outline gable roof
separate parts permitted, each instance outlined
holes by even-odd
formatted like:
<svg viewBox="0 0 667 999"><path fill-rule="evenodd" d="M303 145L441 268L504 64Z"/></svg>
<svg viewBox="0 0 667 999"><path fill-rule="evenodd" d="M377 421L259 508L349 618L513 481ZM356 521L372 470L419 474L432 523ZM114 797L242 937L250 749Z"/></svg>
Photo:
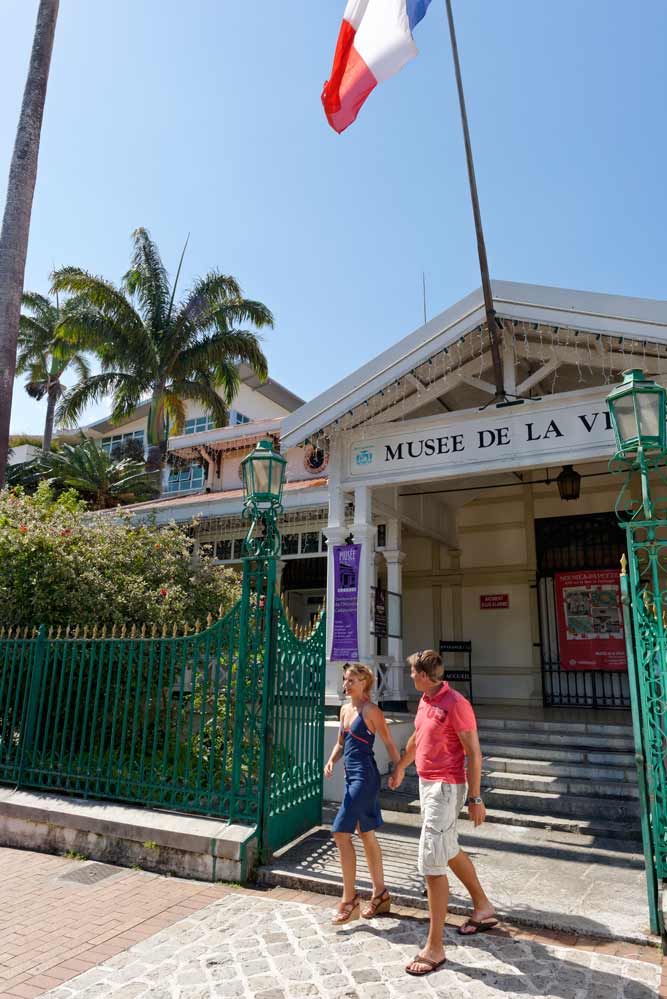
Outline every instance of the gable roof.
<svg viewBox="0 0 667 999"><path fill-rule="evenodd" d="M283 419L283 447L294 446L330 424L453 344L484 323L485 316L482 289L478 288L470 294ZM667 343L667 302L512 282L492 281L492 294L498 318L573 328L595 334L615 335L660 343Z"/></svg>

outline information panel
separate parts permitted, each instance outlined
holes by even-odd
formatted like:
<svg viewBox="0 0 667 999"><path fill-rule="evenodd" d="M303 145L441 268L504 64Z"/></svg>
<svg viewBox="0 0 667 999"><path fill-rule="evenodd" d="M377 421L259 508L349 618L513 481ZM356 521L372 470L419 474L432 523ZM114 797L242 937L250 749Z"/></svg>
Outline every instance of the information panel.
<svg viewBox="0 0 667 999"><path fill-rule="evenodd" d="M620 573L616 570L589 570L576 572L556 573L555 578L555 593L557 613L561 670L627 670L627 661L621 602Z"/></svg>

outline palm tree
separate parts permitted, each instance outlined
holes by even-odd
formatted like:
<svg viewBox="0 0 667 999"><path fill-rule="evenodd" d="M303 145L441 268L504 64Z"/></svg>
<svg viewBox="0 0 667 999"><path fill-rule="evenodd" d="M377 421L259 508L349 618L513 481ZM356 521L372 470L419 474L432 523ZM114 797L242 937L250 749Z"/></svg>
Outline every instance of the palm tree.
<svg viewBox="0 0 667 999"><path fill-rule="evenodd" d="M60 334L58 328L66 316L67 303L61 310L57 296L55 303L40 294L30 292L22 295L22 304L27 311L20 315L17 368L17 376L28 374L28 380L25 387L28 394L39 401L46 396L47 404L42 449L47 452L51 449L56 404L66 391L61 379L71 364L81 382L90 376L90 370L84 356Z"/></svg>
<svg viewBox="0 0 667 999"><path fill-rule="evenodd" d="M183 251L173 285L171 285L157 247L145 229L139 228L132 234L133 248L130 268L124 276L120 287L76 267L63 267L53 274L53 290L71 292L80 302L67 314L62 333L85 349L93 350L100 358L102 371L85 379L62 398L57 415L62 424L73 425L87 406L107 395L112 395L112 420L117 423L130 417L144 398L150 401L147 429L148 468L159 468L166 443L168 425L180 433L185 420L185 400L199 401L221 426L228 422L228 407L239 388L238 364L245 361L261 379L267 378L267 363L255 331L243 328L247 324L259 329L274 325L271 311L260 302L244 298L236 279L213 270L197 281L181 303L175 304L178 281L187 244Z"/></svg>
<svg viewBox="0 0 667 999"><path fill-rule="evenodd" d="M73 488L89 501L91 509L108 509L118 505L150 499L158 494L158 482L156 473L147 472L144 463L130 458L117 459L105 451L94 441L83 437L78 444L64 444L58 452L42 453L32 465L42 478L46 478L58 488Z"/></svg>
<svg viewBox="0 0 667 999"><path fill-rule="evenodd" d="M41 130L53 44L59 4L59 0L40 0L29 67L10 169L5 208L0 237L0 489L5 479L10 419L16 363L16 351L19 327L20 303L23 286L32 204L36 178Z"/></svg>

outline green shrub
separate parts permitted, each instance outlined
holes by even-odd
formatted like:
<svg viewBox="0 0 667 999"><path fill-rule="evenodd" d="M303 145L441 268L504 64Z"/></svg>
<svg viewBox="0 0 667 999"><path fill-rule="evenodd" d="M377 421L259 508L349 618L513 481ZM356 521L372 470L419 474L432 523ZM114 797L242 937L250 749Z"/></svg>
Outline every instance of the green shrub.
<svg viewBox="0 0 667 999"><path fill-rule="evenodd" d="M90 513L74 491L63 492L57 499L46 483L41 483L32 497L17 489L0 492L0 626L62 625L167 625L204 622L209 612L216 618L220 607L226 612L240 595L235 571L207 565L192 566L191 543L183 529L174 524L159 528L153 523L136 523L121 512Z"/></svg>

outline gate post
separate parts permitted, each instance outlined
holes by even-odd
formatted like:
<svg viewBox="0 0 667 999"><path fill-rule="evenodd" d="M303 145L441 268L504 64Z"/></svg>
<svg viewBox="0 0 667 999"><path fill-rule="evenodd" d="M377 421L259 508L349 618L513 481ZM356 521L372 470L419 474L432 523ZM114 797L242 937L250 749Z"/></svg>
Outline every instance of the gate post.
<svg viewBox="0 0 667 999"><path fill-rule="evenodd" d="M23 718L21 736L21 745L17 778L17 789L22 785L26 748L33 746L37 707L41 690L44 659L47 642L45 625L41 625L34 640L33 654L31 658L26 693L26 700Z"/></svg>
<svg viewBox="0 0 667 999"><path fill-rule="evenodd" d="M647 892L651 932L657 934L661 932L661 920L659 910L658 885L654 856L654 850L649 819L650 809L650 799L647 784L647 772L646 759L643 746L643 715L637 671L637 661L634 653L633 628L631 617L631 596L627 572L627 561L624 555L621 560L622 569L620 578L621 596L628 665L628 674L631 702L635 756L641 814L641 830L646 872ZM628 537L628 550L632 551L631 529L629 525L626 529Z"/></svg>

